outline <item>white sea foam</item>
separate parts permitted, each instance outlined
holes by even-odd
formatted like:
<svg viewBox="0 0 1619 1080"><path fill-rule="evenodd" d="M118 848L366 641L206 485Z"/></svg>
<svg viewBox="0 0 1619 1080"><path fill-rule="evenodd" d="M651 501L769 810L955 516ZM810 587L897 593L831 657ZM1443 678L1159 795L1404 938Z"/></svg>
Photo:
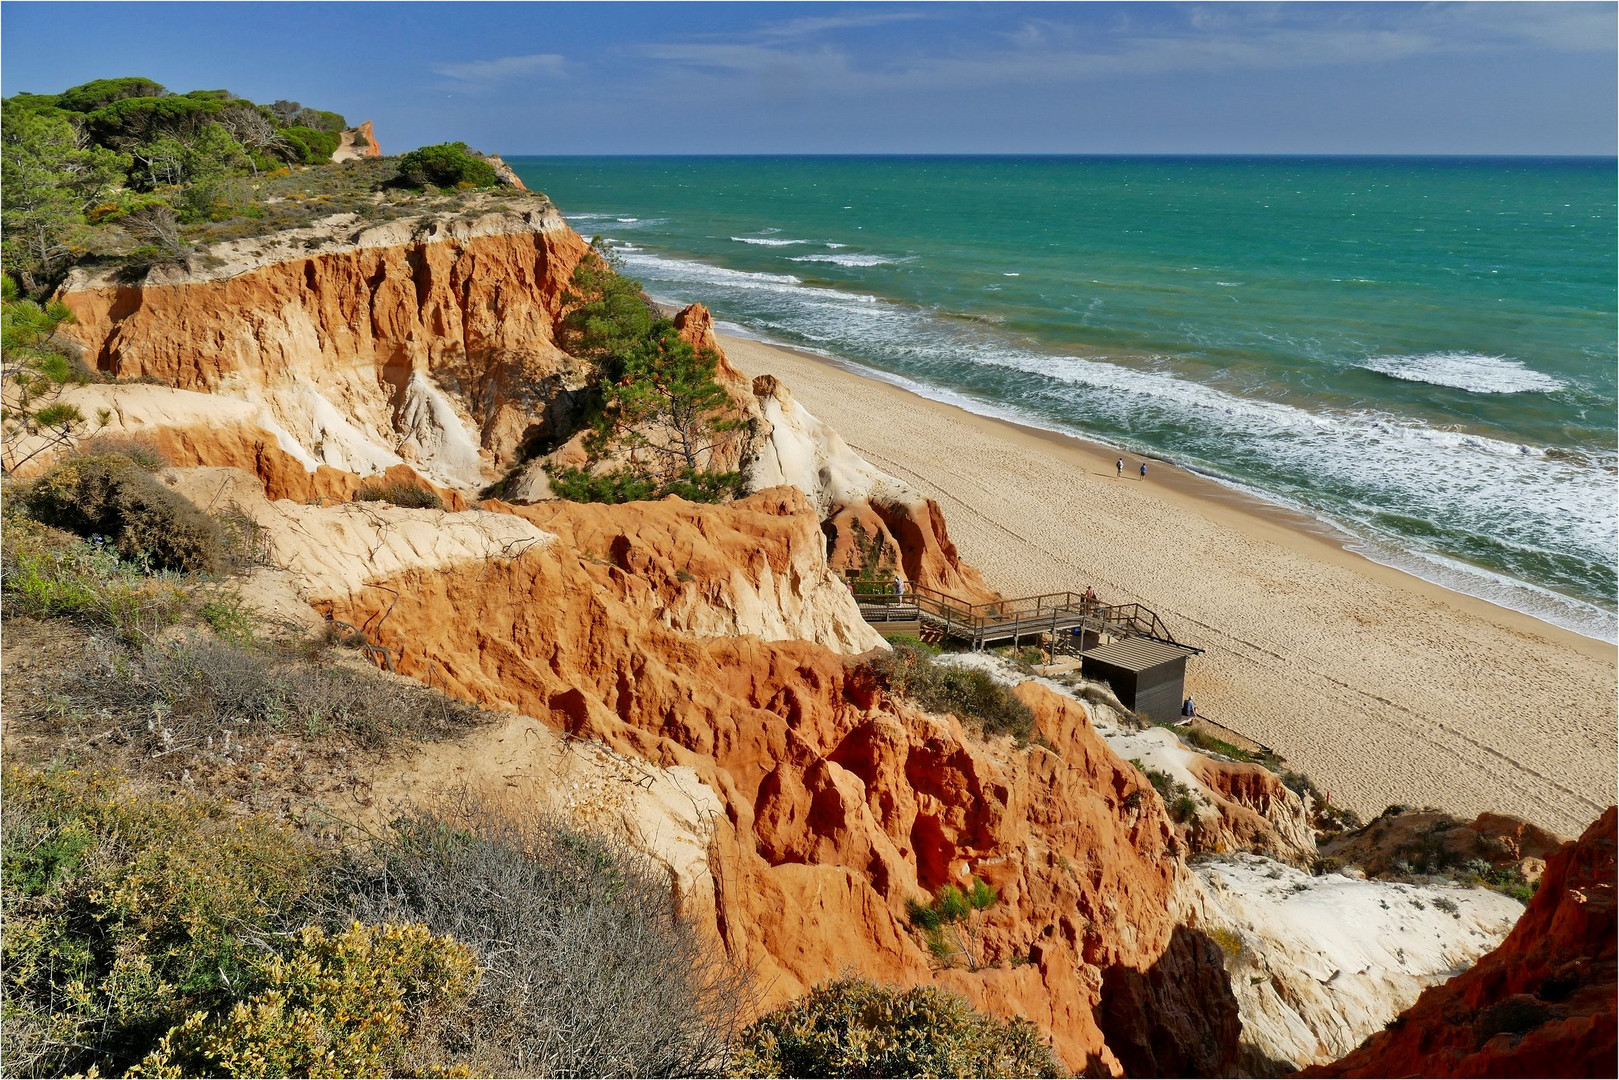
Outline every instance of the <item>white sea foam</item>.
<svg viewBox="0 0 1619 1080"><path fill-rule="evenodd" d="M1475 393L1548 393L1563 389L1566 384L1554 377L1531 369L1516 359L1457 351L1404 356L1373 357L1363 362L1360 366L1397 379L1455 388Z"/></svg>
<svg viewBox="0 0 1619 1080"><path fill-rule="evenodd" d="M803 239L782 239L771 237L745 237L731 236L732 241L751 245L776 247L798 245L811 242Z"/></svg>
<svg viewBox="0 0 1619 1080"><path fill-rule="evenodd" d="M1003 272L1003 276L1008 277L1017 277L1021 276L1019 272Z"/></svg>
<svg viewBox="0 0 1619 1080"><path fill-rule="evenodd" d="M896 264L904 260L879 255L867 254L814 254L794 257L788 261L816 263L828 263L846 267L864 267Z"/></svg>
<svg viewBox="0 0 1619 1080"><path fill-rule="evenodd" d="M830 249L840 249L845 248L850 245L831 242L826 242L825 246Z"/></svg>

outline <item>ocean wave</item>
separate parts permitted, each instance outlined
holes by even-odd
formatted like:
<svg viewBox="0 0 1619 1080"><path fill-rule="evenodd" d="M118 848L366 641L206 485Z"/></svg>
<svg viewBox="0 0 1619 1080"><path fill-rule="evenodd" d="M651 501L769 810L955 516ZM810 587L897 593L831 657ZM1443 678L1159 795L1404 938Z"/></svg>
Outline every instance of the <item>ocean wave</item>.
<svg viewBox="0 0 1619 1080"><path fill-rule="evenodd" d="M846 267L864 267L897 264L905 260L870 254L813 254L804 256L792 257L789 262L828 263Z"/></svg>
<svg viewBox="0 0 1619 1080"><path fill-rule="evenodd" d="M780 239L772 237L745 237L731 236L731 241L752 245L777 247L805 244L812 242L804 239Z"/></svg>
<svg viewBox="0 0 1619 1080"><path fill-rule="evenodd" d="M1557 378L1529 368L1516 359L1456 351L1403 356L1374 357L1362 362L1359 366L1397 379L1455 388L1475 393L1548 393L1563 389L1567 385Z"/></svg>
<svg viewBox="0 0 1619 1080"><path fill-rule="evenodd" d="M825 246L830 249L840 249L848 247L849 245L840 243L830 242L826 242Z"/></svg>

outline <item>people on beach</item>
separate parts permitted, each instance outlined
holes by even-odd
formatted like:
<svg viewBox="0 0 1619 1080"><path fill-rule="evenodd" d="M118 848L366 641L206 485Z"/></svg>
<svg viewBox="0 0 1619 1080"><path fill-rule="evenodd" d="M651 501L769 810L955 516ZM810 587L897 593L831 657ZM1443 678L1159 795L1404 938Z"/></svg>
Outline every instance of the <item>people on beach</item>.
<svg viewBox="0 0 1619 1080"><path fill-rule="evenodd" d="M1118 459L1116 464L1117 476L1122 477L1122 475L1124 464L1122 457Z"/></svg>
<svg viewBox="0 0 1619 1080"><path fill-rule="evenodd" d="M1181 714L1186 720L1190 720L1196 717L1196 705L1194 700L1189 694L1185 700L1182 707Z"/></svg>
<svg viewBox="0 0 1619 1080"><path fill-rule="evenodd" d="M1087 586L1082 596L1082 601L1087 605L1095 605L1098 599L1092 587Z"/></svg>
<svg viewBox="0 0 1619 1080"><path fill-rule="evenodd" d="M894 576L894 588L896 596L903 597L906 593L906 584L902 576L896 572Z"/></svg>
<svg viewBox="0 0 1619 1080"><path fill-rule="evenodd" d="M1147 465L1144 461L1140 466L1140 479L1146 479L1148 469Z"/></svg>

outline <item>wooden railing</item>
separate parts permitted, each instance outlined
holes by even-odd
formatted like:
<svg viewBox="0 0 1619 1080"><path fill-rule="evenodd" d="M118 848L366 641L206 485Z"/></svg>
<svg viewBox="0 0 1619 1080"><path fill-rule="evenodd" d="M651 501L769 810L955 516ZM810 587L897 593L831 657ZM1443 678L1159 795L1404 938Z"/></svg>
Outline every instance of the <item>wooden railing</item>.
<svg viewBox="0 0 1619 1080"><path fill-rule="evenodd" d="M1179 645L1157 614L1137 603L1106 605L1069 591L998 600L974 604L927 586L908 586L902 594L890 587L862 588L857 583L854 593L863 615L871 622L921 621L946 635L980 645L987 641L1080 629L1117 636L1142 636Z"/></svg>

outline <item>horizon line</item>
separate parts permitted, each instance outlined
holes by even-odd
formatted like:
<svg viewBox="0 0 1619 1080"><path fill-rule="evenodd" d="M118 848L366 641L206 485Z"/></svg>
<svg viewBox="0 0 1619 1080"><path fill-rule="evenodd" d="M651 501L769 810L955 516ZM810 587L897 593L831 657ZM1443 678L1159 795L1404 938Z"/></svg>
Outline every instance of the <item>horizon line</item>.
<svg viewBox="0 0 1619 1080"><path fill-rule="evenodd" d="M741 152L633 152L543 153L500 151L502 158L529 157L553 158L609 157L678 158L782 158L787 157L870 158L1170 158L1243 159L1268 158L1287 159L1541 160L1602 161L1619 162L1619 152L1597 153L1479 153L1303 152L1074 152L1004 151L929 151L907 152L824 151Z"/></svg>

